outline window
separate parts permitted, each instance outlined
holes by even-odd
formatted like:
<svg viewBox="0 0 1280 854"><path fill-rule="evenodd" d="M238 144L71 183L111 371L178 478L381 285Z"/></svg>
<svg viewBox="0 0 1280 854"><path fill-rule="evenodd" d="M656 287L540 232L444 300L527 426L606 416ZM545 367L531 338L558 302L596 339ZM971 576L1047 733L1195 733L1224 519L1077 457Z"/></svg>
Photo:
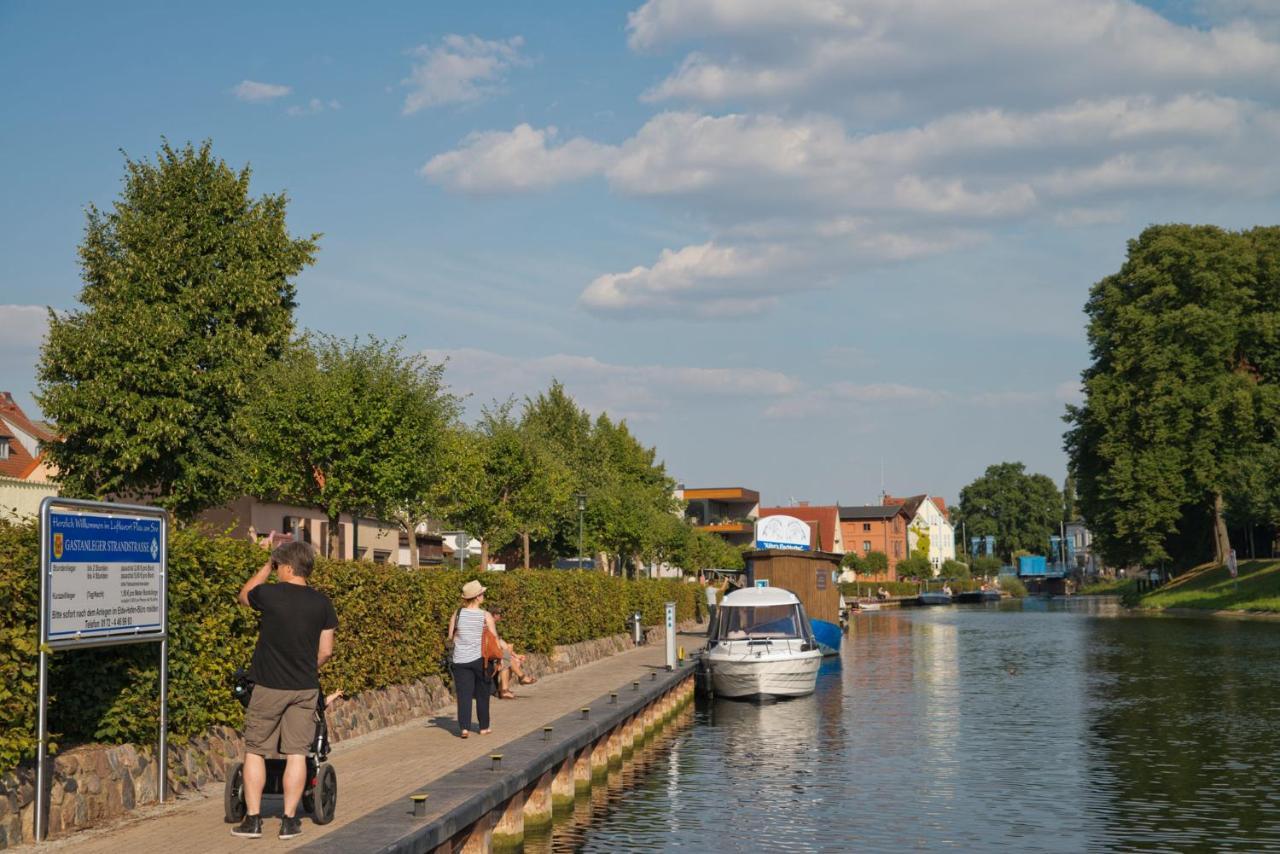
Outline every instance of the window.
<svg viewBox="0 0 1280 854"><path fill-rule="evenodd" d="M9 458L9 440L6 436L5 438L0 438L0 460L4 460Z"/></svg>
<svg viewBox="0 0 1280 854"><path fill-rule="evenodd" d="M373 553L373 562L379 564L385 564L389 561L390 555L389 551L375 549Z"/></svg>
<svg viewBox="0 0 1280 854"><path fill-rule="evenodd" d="M774 605L751 607L721 607L717 619L717 636L719 640L744 640L750 638L783 638L800 636L797 605Z"/></svg>
<svg viewBox="0 0 1280 854"><path fill-rule="evenodd" d="M872 528L871 523L863 523L862 530L865 532L870 532Z"/></svg>
<svg viewBox="0 0 1280 854"><path fill-rule="evenodd" d="M863 549L864 553L870 553L872 545L871 541L867 540L863 540Z"/></svg>

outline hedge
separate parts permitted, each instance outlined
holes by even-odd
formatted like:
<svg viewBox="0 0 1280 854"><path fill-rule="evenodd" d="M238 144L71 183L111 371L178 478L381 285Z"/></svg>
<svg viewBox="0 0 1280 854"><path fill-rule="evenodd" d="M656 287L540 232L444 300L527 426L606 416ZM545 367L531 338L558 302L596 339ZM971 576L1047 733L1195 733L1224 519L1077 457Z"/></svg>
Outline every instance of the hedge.
<svg viewBox="0 0 1280 854"><path fill-rule="evenodd" d="M464 582L479 576L489 588L488 607L504 609L498 631L519 650L547 653L555 646L624 632L629 614L640 609L646 623L661 623L665 601L676 601L679 621L695 617L697 586L676 580L624 580L591 572L536 570L486 574L321 560L312 581L332 597L340 622L334 657L322 673L323 687L351 694L440 675L446 623ZM233 672L249 663L257 632L255 614L236 603L238 588L265 559L265 552L250 542L185 529L171 532L169 559L169 705L171 738L177 741L200 734L213 725L241 726L244 712L230 694ZM158 645L142 645L59 653L51 658L50 728L63 743L150 743L157 720ZM16 525L0 520L0 773L34 755L38 616L38 531L35 523Z"/></svg>

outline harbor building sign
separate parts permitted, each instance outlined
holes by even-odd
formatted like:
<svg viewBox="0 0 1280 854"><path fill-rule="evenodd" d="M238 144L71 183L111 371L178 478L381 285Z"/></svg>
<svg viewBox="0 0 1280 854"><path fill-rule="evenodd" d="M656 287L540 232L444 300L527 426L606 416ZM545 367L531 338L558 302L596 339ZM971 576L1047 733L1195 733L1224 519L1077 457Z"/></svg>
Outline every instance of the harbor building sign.
<svg viewBox="0 0 1280 854"><path fill-rule="evenodd" d="M805 522L794 517L783 515L776 515L757 519L755 526L755 547L759 549L785 549L807 551L811 549L811 539L810 526Z"/></svg>
<svg viewBox="0 0 1280 854"><path fill-rule="evenodd" d="M44 641L54 645L87 645L124 636L144 640L150 635L165 635L165 533L163 516L52 507L44 531L47 560L45 602Z"/></svg>

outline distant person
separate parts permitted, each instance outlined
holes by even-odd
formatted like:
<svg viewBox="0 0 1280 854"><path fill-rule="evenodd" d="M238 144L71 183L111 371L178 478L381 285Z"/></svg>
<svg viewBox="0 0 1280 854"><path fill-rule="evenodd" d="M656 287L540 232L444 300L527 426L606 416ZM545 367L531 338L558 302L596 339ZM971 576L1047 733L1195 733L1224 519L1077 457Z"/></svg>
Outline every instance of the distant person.
<svg viewBox="0 0 1280 854"><path fill-rule="evenodd" d="M880 586L877 591L877 598L880 600L887 600L890 596L889 592L882 586Z"/></svg>
<svg viewBox="0 0 1280 854"><path fill-rule="evenodd" d="M272 532L267 538L270 545L286 538L290 540L274 547L269 560L241 587L238 599L242 605L260 612L259 636L249 672L254 685L245 713L244 736L246 754L243 769L246 816L231 832L237 837L258 838L262 835L261 797L266 777L265 757L281 753L286 761L283 779L284 806L278 838L290 839L301 835L301 821L296 812L305 786L306 758L315 734L319 690L318 670L331 658L338 619L328 596L307 585L315 561L312 546ZM265 583L274 571L278 582Z"/></svg>
<svg viewBox="0 0 1280 854"><path fill-rule="evenodd" d="M451 662L457 702L457 714L460 738L470 737L472 704L474 700L479 734L486 735L491 732L489 707L491 674L486 672L486 663L482 654L483 636L486 628L497 636L496 625L492 615L482 608L486 588L476 579L465 584L462 590L463 605L450 619L448 635L454 644Z"/></svg>
<svg viewBox="0 0 1280 854"><path fill-rule="evenodd" d="M711 577L708 577L705 584L704 591L708 615L708 624L707 633L709 637L713 629L715 617L718 605L718 587L712 582Z"/></svg>

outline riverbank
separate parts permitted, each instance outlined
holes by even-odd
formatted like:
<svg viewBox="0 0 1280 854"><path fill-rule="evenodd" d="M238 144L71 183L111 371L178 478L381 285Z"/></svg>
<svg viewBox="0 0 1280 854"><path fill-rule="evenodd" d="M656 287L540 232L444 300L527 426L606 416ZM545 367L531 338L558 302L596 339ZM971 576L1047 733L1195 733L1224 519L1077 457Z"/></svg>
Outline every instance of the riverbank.
<svg viewBox="0 0 1280 854"><path fill-rule="evenodd" d="M1265 615L1280 614L1280 560L1252 560L1239 563L1239 576L1234 580L1223 565L1208 564L1192 569L1153 591L1139 595L1131 584L1120 591L1124 604L1143 609L1170 612L1216 612L1235 615Z"/></svg>

